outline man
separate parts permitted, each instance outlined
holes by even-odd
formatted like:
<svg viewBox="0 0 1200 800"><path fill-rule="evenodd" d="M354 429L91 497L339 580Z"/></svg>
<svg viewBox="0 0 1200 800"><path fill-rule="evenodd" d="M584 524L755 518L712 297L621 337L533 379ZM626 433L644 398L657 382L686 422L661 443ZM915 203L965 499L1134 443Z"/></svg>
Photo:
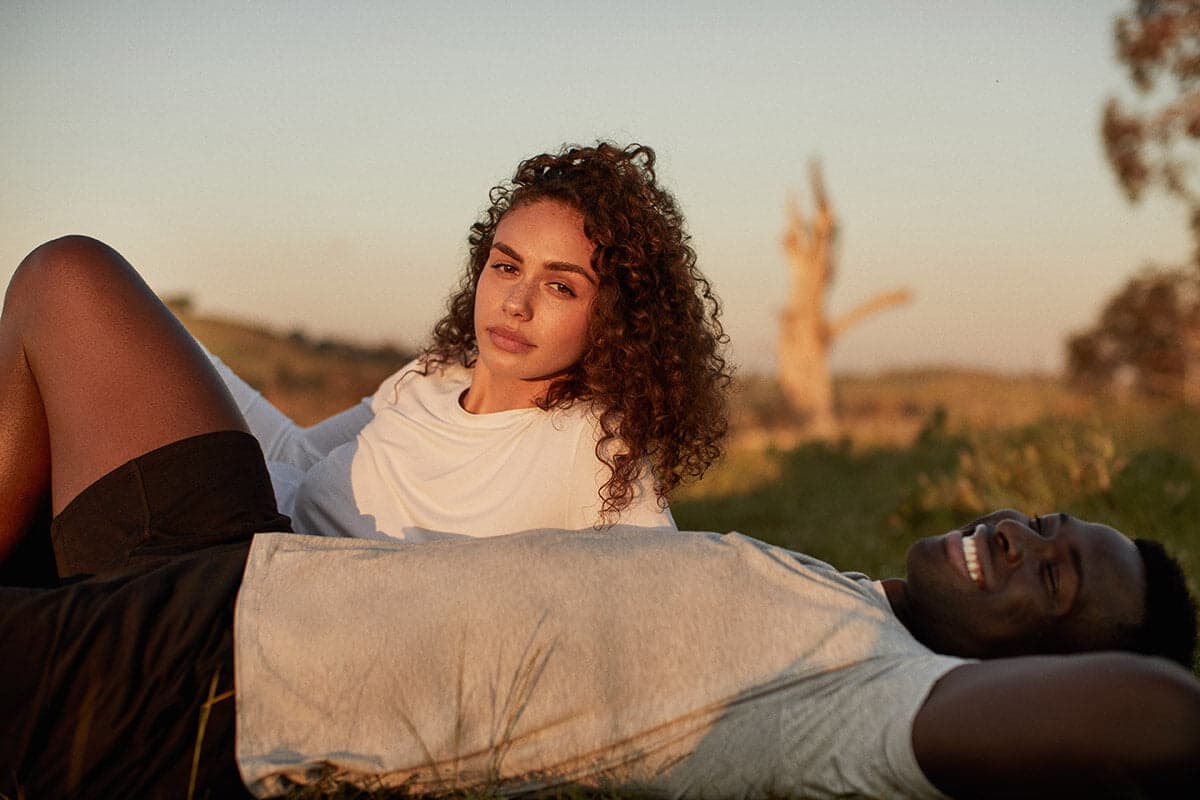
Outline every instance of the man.
<svg viewBox="0 0 1200 800"><path fill-rule="evenodd" d="M18 547L44 481L53 490L55 554L63 584L0 590L0 794L28 797L230 796L246 787L263 796L318 776L435 791L482 785L504 792L574 783L636 788L688 796L1092 796L1133 791L1176 797L1200 780L1200 683L1181 666L1114 648L1191 657L1196 625L1180 576L1153 546L1135 544L1113 530L1060 516L1033 519L1007 511L911 548L906 581L877 582L744 537L634 529L530 533L484 540L452 539L417 545L252 533L282 529L259 452L207 362L118 255L94 242L72 238L34 252L13 277L0 326L0 419L22 422L0 428L0 552Z"/></svg>
<svg viewBox="0 0 1200 800"><path fill-rule="evenodd" d="M1109 652L1069 656L1025 656L973 662L929 652L897 619L895 608L923 635L960 637L980 656L994 642L1003 652L1041 645L1047 626L1092 635L1074 619L1101 618L1135 640L1124 615L1140 622L1142 574L1118 533L1062 518L1042 538L1014 511L971 528L982 572L974 580L959 559L961 530L912 546L908 581L877 583L741 536L630 529L595 532L535 532L499 538L410 544L266 534L255 537L240 590L233 648L224 635L240 562L219 546L148 569L125 569L46 593L40 606L86 618L69 643L22 649L33 675L4 685L39 705L31 723L4 739L24 744L14 765L28 796L150 796L185 779L199 740L201 787L236 785L229 748L237 719L237 755L243 779L257 794L270 795L318 776L373 785L404 785L418 793L485 787L504 792L575 784L637 789L683 796L913 797L960 796L1126 796L1135 790L1176 796L1194 780L1200 744L1200 686L1186 671L1161 659ZM992 608L1059 607L1023 582L1054 547L1077 561L1080 575L1063 579L1068 611L1054 619L1026 617L1033 638L1020 637ZM961 621L917 619L939 592L962 597ZM1127 570L1136 588L1091 586L1093 575ZM185 683L197 709L176 717L172 680ZM73 747L89 754L73 785L66 778ZM208 731L197 737L206 691L213 700ZM157 686L156 697L142 698L139 681ZM237 674L236 698L227 697L229 670ZM80 735L89 705L94 736ZM77 652L84 637L103 655ZM219 646L205 645L215 627Z"/></svg>
<svg viewBox="0 0 1200 800"><path fill-rule="evenodd" d="M345 780L381 776L419 791L487 785L507 790L551 787L566 782L648 789L670 796L938 796L926 779L953 796L1063 796L1147 787L1193 773L1200 746L1200 686L1183 668L1124 654L1024 657L975 662L931 653L912 633L944 652L984 657L1067 649L1092 650L1141 641L1147 582L1136 545L1114 530L1059 516L1034 521L1006 510L964 530L916 543L909 552L908 581L875 582L742 536L622 529L599 532L537 532L492 540L446 541L423 547L289 537L259 537L252 550L238 609L239 679L257 690L253 701L241 693L239 754L244 777L255 788L277 789L326 762ZM1186 614L1169 648L1190 652L1195 620L1182 594ZM1152 592L1172 584L1169 569ZM1054 587L1042 575L1059 570Z"/></svg>

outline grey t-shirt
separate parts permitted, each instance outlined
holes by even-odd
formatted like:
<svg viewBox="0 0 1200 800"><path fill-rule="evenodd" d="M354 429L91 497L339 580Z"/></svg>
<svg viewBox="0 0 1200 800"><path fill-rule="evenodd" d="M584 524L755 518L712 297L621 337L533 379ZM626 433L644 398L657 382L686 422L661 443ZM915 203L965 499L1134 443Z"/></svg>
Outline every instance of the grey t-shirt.
<svg viewBox="0 0 1200 800"><path fill-rule="evenodd" d="M839 572L822 562L742 536L619 527L600 532L531 532L487 539L458 539L417 544L268 534L255 537L237 607L238 760L248 787L267 795L328 769L343 780L408 786L415 792L487 786L502 794L567 783L634 788L687 796L942 797L918 768L910 741L913 717L937 678L963 661L930 653L896 620L878 584L860 574Z"/></svg>

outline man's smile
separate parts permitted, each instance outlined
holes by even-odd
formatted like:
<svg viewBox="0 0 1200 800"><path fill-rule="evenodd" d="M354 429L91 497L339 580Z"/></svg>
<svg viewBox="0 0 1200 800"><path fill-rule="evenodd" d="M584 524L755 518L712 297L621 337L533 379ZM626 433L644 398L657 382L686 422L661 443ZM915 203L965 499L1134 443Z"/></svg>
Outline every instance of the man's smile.
<svg viewBox="0 0 1200 800"><path fill-rule="evenodd" d="M949 558L961 575L982 589L986 587L986 578L980 556L987 554L986 532L987 528L985 524L979 523L972 532L954 531L946 536L946 548ZM979 552L982 546L983 553Z"/></svg>
<svg viewBox="0 0 1200 800"><path fill-rule="evenodd" d="M975 582L982 588L984 584L984 578L979 558L978 545L979 540L977 537L981 530L986 530L986 526L979 524L971 534L962 536L962 545L964 557L969 576Z"/></svg>

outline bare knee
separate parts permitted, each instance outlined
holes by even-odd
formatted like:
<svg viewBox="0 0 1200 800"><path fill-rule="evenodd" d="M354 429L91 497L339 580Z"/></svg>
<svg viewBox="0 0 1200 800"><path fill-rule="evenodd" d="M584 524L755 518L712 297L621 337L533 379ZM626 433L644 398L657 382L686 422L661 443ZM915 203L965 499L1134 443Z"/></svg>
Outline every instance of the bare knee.
<svg viewBox="0 0 1200 800"><path fill-rule="evenodd" d="M35 248L22 260L15 275L30 272L39 274L48 273L49 280L61 280L75 274L107 270L122 263L123 259L114 249L97 239L82 235L67 235L47 242Z"/></svg>
<svg viewBox="0 0 1200 800"><path fill-rule="evenodd" d="M18 266L9 284L4 301L4 312L32 309L37 306L61 307L70 304L71 298L94 293L110 283L117 274L127 274L133 270L116 251L99 240L84 235L68 235L42 244L29 253Z"/></svg>

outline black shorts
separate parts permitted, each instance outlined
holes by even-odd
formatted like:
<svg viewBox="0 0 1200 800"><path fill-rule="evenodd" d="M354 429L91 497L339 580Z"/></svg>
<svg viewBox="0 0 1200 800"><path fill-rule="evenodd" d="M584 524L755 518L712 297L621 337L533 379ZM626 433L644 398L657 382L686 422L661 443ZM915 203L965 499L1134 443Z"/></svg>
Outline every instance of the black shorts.
<svg viewBox="0 0 1200 800"><path fill-rule="evenodd" d="M63 584L51 588L0 587L0 794L31 799L55 797L187 797L189 784L196 782L194 797L247 797L234 762L233 608L253 533L291 529L288 519L278 513L258 442L243 432L221 432L190 438L150 452L112 471L82 492L52 523L52 536Z"/></svg>

